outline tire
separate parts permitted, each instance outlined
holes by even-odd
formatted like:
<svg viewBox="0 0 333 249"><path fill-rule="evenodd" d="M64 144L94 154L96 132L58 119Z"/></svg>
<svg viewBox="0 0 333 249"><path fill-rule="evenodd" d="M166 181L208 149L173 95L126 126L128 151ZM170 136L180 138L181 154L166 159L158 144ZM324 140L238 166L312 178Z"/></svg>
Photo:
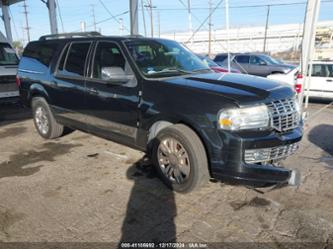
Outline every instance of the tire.
<svg viewBox="0 0 333 249"><path fill-rule="evenodd" d="M154 140L152 151L152 159L155 167L161 179L168 187L177 192L183 193L187 193L198 189L208 182L209 178L208 162L207 157L203 143L194 131L188 127L182 124L178 124L176 125L170 126L160 131Z"/></svg>
<svg viewBox="0 0 333 249"><path fill-rule="evenodd" d="M51 111L49 106L44 98L40 97L34 97L32 100L32 105L31 103L33 114L33 118L35 127L38 132L40 136L46 139L54 139L59 137L63 135L64 131L64 126L60 124L57 123Z"/></svg>

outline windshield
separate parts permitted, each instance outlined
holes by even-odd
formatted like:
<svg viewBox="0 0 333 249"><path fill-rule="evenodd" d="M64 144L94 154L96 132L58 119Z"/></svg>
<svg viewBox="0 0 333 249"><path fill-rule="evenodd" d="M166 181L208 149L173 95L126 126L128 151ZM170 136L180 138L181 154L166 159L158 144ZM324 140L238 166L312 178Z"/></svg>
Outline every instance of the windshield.
<svg viewBox="0 0 333 249"><path fill-rule="evenodd" d="M6 43L2 43L1 45L0 43L0 65L17 65L18 63L18 59L16 55L15 51L10 45Z"/></svg>
<svg viewBox="0 0 333 249"><path fill-rule="evenodd" d="M204 63L194 54L186 48L175 41L161 40L138 40L134 41L125 42L125 43L131 55L139 69L146 77L150 78L174 76L204 71L210 71L209 67Z"/></svg>
<svg viewBox="0 0 333 249"><path fill-rule="evenodd" d="M267 61L271 64L284 64L275 59L269 56L265 55L261 55L262 58Z"/></svg>
<svg viewBox="0 0 333 249"><path fill-rule="evenodd" d="M198 56L207 66L212 67L218 67L219 65L211 59L209 57L205 56L198 55Z"/></svg>

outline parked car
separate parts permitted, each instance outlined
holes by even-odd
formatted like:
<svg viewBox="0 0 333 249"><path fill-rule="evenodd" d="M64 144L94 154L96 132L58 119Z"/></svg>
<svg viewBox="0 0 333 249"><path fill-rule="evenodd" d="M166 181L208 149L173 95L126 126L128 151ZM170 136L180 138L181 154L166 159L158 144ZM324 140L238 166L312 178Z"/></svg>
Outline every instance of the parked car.
<svg viewBox="0 0 333 249"><path fill-rule="evenodd" d="M243 73L260 76L265 77L271 74L277 73L281 73L285 74L288 73L295 68L295 66L282 63L269 56L265 54L249 53L244 54L233 54L231 57L231 63L232 67L236 68ZM215 57L214 61L220 65L224 67L227 63L227 57L225 57L225 54L219 54ZM224 58L223 62L221 60Z"/></svg>
<svg viewBox="0 0 333 249"><path fill-rule="evenodd" d="M333 99L333 61L313 61L312 68L312 76L309 82L309 96L311 97L329 99ZM307 89L304 88L305 94L307 94Z"/></svg>
<svg viewBox="0 0 333 249"><path fill-rule="evenodd" d="M303 80L304 82L303 76L300 72L300 68L299 67L295 67L294 69L284 74L282 73L276 73L268 75L267 78L274 80L277 80L288 84L294 88L297 94L301 93L303 85Z"/></svg>
<svg viewBox="0 0 333 249"><path fill-rule="evenodd" d="M41 37L39 41L30 42L25 49L19 67L18 76L22 101L32 108L34 123L39 134L46 139L53 139L63 135L65 127L81 130L128 146L146 152L151 159L156 170L165 184L177 192L188 192L197 188L207 182L209 178L230 182L256 186L265 186L288 183L293 184L297 182L297 172L281 167L274 167L278 162L295 152L302 137L302 124L295 97L295 92L291 87L263 78L238 74L215 74L195 55L176 41L135 37L109 37L88 33L79 38L77 34Z"/></svg>
<svg viewBox="0 0 333 249"><path fill-rule="evenodd" d="M0 31L0 101L3 102L11 101L15 98L19 98L19 93L18 88L16 84L16 76L19 60L17 56L15 51L2 33Z"/></svg>
<svg viewBox="0 0 333 249"><path fill-rule="evenodd" d="M228 67L221 66L219 65L207 56L199 55L197 55L203 62L211 68L214 72L219 73L224 73L229 72ZM231 67L230 70L231 73L241 73L240 71L236 69Z"/></svg>

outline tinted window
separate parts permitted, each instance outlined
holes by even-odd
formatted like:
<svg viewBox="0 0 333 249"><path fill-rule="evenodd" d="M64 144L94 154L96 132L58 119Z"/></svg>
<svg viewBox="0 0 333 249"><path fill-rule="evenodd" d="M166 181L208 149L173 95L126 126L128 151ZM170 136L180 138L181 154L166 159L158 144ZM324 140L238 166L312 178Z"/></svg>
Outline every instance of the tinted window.
<svg viewBox="0 0 333 249"><path fill-rule="evenodd" d="M214 61L218 61L221 62L227 59L228 56L226 55L217 55L214 60Z"/></svg>
<svg viewBox="0 0 333 249"><path fill-rule="evenodd" d="M91 43L87 43L83 42L85 43L72 43L69 50L66 61L64 70L60 73L67 75L74 76L84 76L84 74L85 64L89 48Z"/></svg>
<svg viewBox="0 0 333 249"><path fill-rule="evenodd" d="M333 77L333 65L331 64L329 65L327 65L329 75L327 76L329 77Z"/></svg>
<svg viewBox="0 0 333 249"><path fill-rule="evenodd" d="M333 65L327 64L315 64L313 65L312 76L319 77L333 77Z"/></svg>
<svg viewBox="0 0 333 249"><path fill-rule="evenodd" d="M312 76L319 77L327 77L328 73L327 75L327 69L326 65L316 64L314 64L313 67L312 72Z"/></svg>
<svg viewBox="0 0 333 249"><path fill-rule="evenodd" d="M236 56L236 58L235 58L238 63L242 63L246 64L247 63L248 65L250 57L251 56L242 55L238 55L240 56Z"/></svg>
<svg viewBox="0 0 333 249"><path fill-rule="evenodd" d="M58 48L59 44L55 43L47 42L41 43L35 42L33 42L28 44L28 45L24 51L23 55L24 57L28 57L36 60L44 65L48 67L50 63Z"/></svg>
<svg viewBox="0 0 333 249"><path fill-rule="evenodd" d="M94 60L94 64L93 77L99 79L103 79L102 74L102 69L105 68L120 68L124 70L124 71L128 71L129 67L124 68L126 67L125 66L126 61L119 48L116 44L108 42L102 42L98 44L96 51Z"/></svg>
<svg viewBox="0 0 333 249"><path fill-rule="evenodd" d="M58 69L59 71L63 71L66 58L68 53L69 48L68 44L62 54L61 60L60 60Z"/></svg>

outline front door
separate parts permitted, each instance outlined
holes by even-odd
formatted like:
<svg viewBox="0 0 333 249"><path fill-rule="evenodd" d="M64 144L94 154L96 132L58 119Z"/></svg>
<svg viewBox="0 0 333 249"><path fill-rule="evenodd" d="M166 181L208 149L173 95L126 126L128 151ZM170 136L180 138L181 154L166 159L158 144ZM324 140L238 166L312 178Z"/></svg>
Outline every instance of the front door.
<svg viewBox="0 0 333 249"><path fill-rule="evenodd" d="M250 72L254 75L265 77L270 74L270 70L268 66L266 61L265 61L261 58L258 56L251 56L250 59Z"/></svg>
<svg viewBox="0 0 333 249"><path fill-rule="evenodd" d="M90 132L128 144L134 144L136 139L138 116L139 93L138 82L123 53L119 46L115 42L101 41L96 44L94 55L92 60L90 76L86 82L86 100L90 114L88 120Z"/></svg>

